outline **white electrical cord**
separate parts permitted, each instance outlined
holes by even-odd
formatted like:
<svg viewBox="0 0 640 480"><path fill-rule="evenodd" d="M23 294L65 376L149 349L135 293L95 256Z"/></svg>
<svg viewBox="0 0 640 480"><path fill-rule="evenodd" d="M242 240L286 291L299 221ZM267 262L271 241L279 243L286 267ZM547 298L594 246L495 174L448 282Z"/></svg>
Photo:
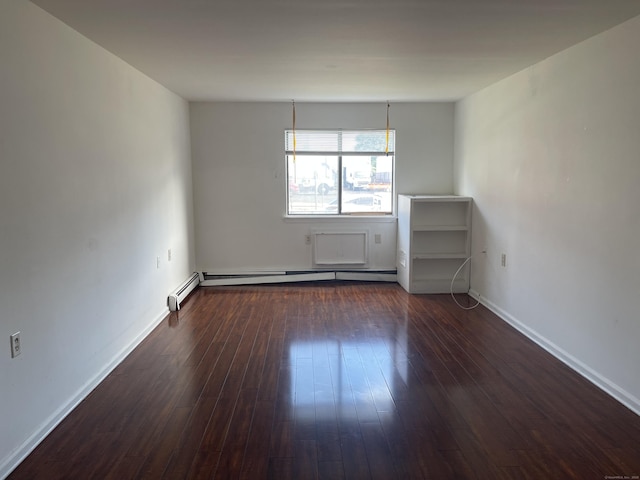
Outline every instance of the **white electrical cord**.
<svg viewBox="0 0 640 480"><path fill-rule="evenodd" d="M450 289L451 296L458 307L464 310L471 310L475 308L480 304L480 300L478 299L476 304L470 307L465 307L460 304L455 297L453 290L454 283L456 278L465 265L470 261L472 257L470 256L465 260L455 273L452 279Z"/></svg>

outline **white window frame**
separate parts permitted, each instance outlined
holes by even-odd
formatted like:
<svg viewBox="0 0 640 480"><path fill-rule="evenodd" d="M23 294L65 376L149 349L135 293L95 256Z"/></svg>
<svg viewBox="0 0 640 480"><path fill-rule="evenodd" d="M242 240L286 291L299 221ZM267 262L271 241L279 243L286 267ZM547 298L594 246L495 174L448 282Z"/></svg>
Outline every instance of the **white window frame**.
<svg viewBox="0 0 640 480"><path fill-rule="evenodd" d="M395 216L395 151L396 133L395 129L292 129L285 129L285 162L286 194L285 217L293 219L314 217L321 218L335 218L344 217L351 218L359 216L374 219L389 218ZM333 212L321 213L316 212L311 214L298 212L290 212L289 157L293 155L310 156L335 156L338 160L337 177L336 181L338 194L338 213ZM379 212L359 212L353 213L341 211L343 191L344 187L342 158L358 156L384 156L392 157L390 190L391 204L389 211ZM385 148L365 151L351 149L347 147L343 148L343 138L365 133L376 133L385 137ZM317 135L321 140L310 148L305 140L309 140L310 135ZM333 135L337 136L335 142L330 140ZM322 138L328 138L329 142L322 142Z"/></svg>

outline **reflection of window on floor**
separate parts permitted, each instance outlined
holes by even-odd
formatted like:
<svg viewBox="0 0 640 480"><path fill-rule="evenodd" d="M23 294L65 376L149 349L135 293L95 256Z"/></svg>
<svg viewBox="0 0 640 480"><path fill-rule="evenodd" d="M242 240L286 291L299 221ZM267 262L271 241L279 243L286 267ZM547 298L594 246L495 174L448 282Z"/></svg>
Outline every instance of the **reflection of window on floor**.
<svg viewBox="0 0 640 480"><path fill-rule="evenodd" d="M407 382L406 334L392 341L391 346L383 340L349 341L334 340L298 341L290 345L289 353L292 370L290 392L296 420L331 420L378 421L394 409L393 395L396 382ZM401 348L400 342L405 342Z"/></svg>
<svg viewBox="0 0 640 480"><path fill-rule="evenodd" d="M295 130L295 156L294 152L294 134L292 130L285 130L285 153L287 164L287 214L292 215L334 215L367 214L385 215L393 213L393 182L395 139L395 130L389 130L388 143L386 130L367 130L353 131L331 130Z"/></svg>

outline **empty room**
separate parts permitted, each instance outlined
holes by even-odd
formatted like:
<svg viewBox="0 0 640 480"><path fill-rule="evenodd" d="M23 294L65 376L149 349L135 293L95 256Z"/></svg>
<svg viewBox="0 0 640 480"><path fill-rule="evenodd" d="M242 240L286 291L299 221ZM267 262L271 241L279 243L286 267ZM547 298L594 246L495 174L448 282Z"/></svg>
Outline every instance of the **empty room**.
<svg viewBox="0 0 640 480"><path fill-rule="evenodd" d="M636 308L640 285L640 134L640 3L636 0L476 1L110 0L0 0L0 411L0 479L193 479L197 478L298 479L566 479L640 478L640 316Z"/></svg>

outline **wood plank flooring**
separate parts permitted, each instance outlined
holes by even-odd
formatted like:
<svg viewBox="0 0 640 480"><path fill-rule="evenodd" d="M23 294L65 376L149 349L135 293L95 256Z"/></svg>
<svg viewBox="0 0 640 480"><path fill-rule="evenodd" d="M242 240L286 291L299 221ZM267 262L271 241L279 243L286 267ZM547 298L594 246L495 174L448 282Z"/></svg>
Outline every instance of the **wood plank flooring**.
<svg viewBox="0 0 640 480"><path fill-rule="evenodd" d="M459 310L447 295L409 295L395 284L320 283L299 285L201 288L194 293L179 312L171 315L66 418L8 478L16 479L344 479L597 479L640 476L640 418L533 344L483 307L470 311Z"/></svg>

